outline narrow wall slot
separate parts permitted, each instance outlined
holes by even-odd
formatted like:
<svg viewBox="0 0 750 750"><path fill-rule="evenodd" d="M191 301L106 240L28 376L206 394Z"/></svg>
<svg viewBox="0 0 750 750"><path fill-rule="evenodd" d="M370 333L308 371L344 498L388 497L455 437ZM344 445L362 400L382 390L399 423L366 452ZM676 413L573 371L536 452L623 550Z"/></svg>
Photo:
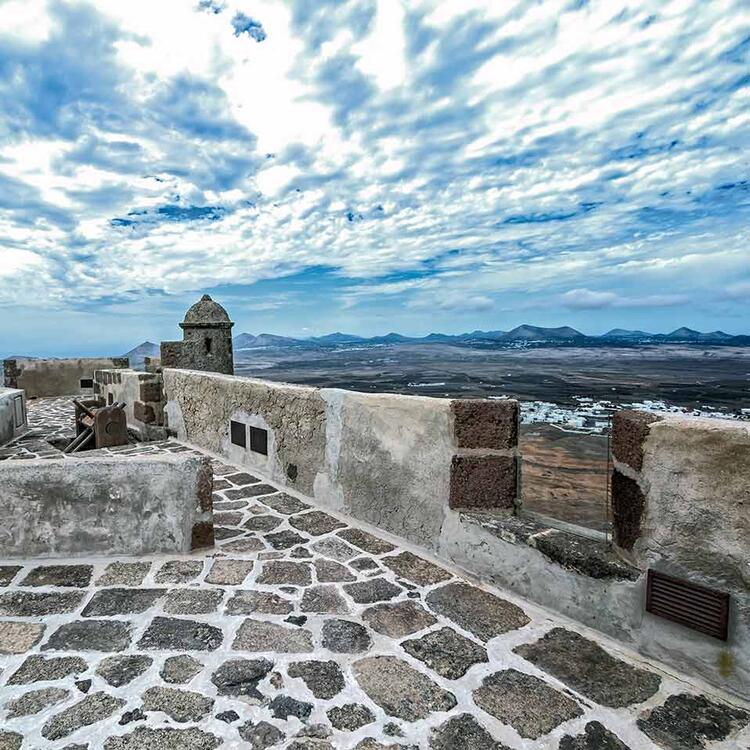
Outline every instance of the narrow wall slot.
<svg viewBox="0 0 750 750"><path fill-rule="evenodd" d="M243 423L230 420L230 438L232 444L242 447L246 447L246 425Z"/></svg>
<svg viewBox="0 0 750 750"><path fill-rule="evenodd" d="M729 594L708 588L649 569L647 582L646 611L721 640L727 640L729 615Z"/></svg>
<svg viewBox="0 0 750 750"><path fill-rule="evenodd" d="M24 410L24 406L23 397L20 395L14 397L15 423L16 428L20 427L24 425L26 421Z"/></svg>
<svg viewBox="0 0 750 750"><path fill-rule="evenodd" d="M266 455L268 454L268 435L267 430L261 428L250 426L250 447L251 451Z"/></svg>
<svg viewBox="0 0 750 750"><path fill-rule="evenodd" d="M80 382L80 388L85 389L89 389L93 388L93 379L91 378L81 378L79 382Z"/></svg>

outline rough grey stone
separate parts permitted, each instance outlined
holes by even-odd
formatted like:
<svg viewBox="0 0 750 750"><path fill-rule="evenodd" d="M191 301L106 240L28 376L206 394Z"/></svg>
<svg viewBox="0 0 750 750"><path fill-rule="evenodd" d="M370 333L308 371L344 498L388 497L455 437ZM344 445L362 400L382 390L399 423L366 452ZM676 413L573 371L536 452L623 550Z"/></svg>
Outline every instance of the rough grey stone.
<svg viewBox="0 0 750 750"><path fill-rule="evenodd" d="M229 489L224 492L225 496L230 500L241 498L256 497L276 493L277 489L269 485L260 483L262 484L255 484L236 489Z"/></svg>
<svg viewBox="0 0 750 750"><path fill-rule="evenodd" d="M312 536L320 536L335 530L343 528L346 524L324 512L317 510L312 511L301 515L294 516L289 519L290 525Z"/></svg>
<svg viewBox="0 0 750 750"><path fill-rule="evenodd" d="M302 611L306 612L328 614L344 614L348 612L348 605L335 586L331 585L320 585L307 588L304 592L301 604Z"/></svg>
<svg viewBox="0 0 750 750"><path fill-rule="evenodd" d="M68 592L44 592L12 591L0 593L0 616L23 617L34 617L72 612L79 606L84 596L83 592L74 591Z"/></svg>
<svg viewBox="0 0 750 750"><path fill-rule="evenodd" d="M106 616L126 614L142 613L151 607L165 593L165 589L131 588L107 588L95 593L82 612L82 616L87 617Z"/></svg>
<svg viewBox="0 0 750 750"><path fill-rule="evenodd" d="M389 715L409 721L414 721L425 718L434 711L448 711L456 705L456 699L452 694L442 689L425 675L415 670L405 662L390 656L377 656L362 659L354 663L353 669L356 680L364 692Z"/></svg>
<svg viewBox="0 0 750 750"><path fill-rule="evenodd" d="M110 586L114 585L135 586L141 585L151 566L151 562L123 562L117 561L109 564L102 575L95 583L99 586Z"/></svg>
<svg viewBox="0 0 750 750"><path fill-rule="evenodd" d="M292 662L289 666L287 671L290 677L302 679L316 698L321 699L331 699L344 688L345 683L343 675L339 666L335 661L312 661Z"/></svg>
<svg viewBox="0 0 750 750"><path fill-rule="evenodd" d="M2 565L0 568L0 587L4 587L9 585L17 574L23 567L19 565Z"/></svg>
<svg viewBox="0 0 750 750"><path fill-rule="evenodd" d="M402 593L403 589L384 578L380 577L366 581L347 584L343 587L347 594L353 598L356 603L370 603L392 599Z"/></svg>
<svg viewBox="0 0 750 750"><path fill-rule="evenodd" d="M143 695L143 710L147 712L152 711L160 711L165 713L178 723L194 722L203 719L213 708L214 700L198 693L169 687L154 686L147 689Z"/></svg>
<svg viewBox="0 0 750 750"><path fill-rule="evenodd" d="M247 501L243 500L225 501L217 501L215 500L213 504L214 511L223 510L233 510L244 509L247 505ZM221 497L217 495L216 497Z"/></svg>
<svg viewBox="0 0 750 750"><path fill-rule="evenodd" d="M78 680L74 683L76 687L80 692L84 693L88 693L92 685L92 679L84 679L82 680Z"/></svg>
<svg viewBox="0 0 750 750"><path fill-rule="evenodd" d="M224 594L223 590L209 589L177 589L169 592L163 606L165 612L171 614L202 614L215 612Z"/></svg>
<svg viewBox="0 0 750 750"><path fill-rule="evenodd" d="M451 628L446 627L436 631L430 632L420 638L406 641L401 644L405 651L428 666L443 677L454 680L463 676L475 664L488 661L487 653L485 648L464 637Z"/></svg>
<svg viewBox="0 0 750 750"><path fill-rule="evenodd" d="M37 643L41 640L45 627L43 624L22 622L0 622L0 655L5 654L18 654L27 652Z"/></svg>
<svg viewBox="0 0 750 750"><path fill-rule="evenodd" d="M322 628L322 646L336 653L360 653L368 649L371 644L371 639L365 627L359 623L338 619L332 619L325 622Z"/></svg>
<svg viewBox="0 0 750 750"><path fill-rule="evenodd" d="M307 719L310 715L313 708L312 704L295 699L290 696L283 695L277 696L268 704L273 717L286 720L290 716L294 716L301 720Z"/></svg>
<svg viewBox="0 0 750 750"><path fill-rule="evenodd" d="M597 644L572 631L561 628L554 628L534 644L524 644L515 648L514 652L522 656L582 694L602 705L613 707L622 707L645 701L659 689L661 679L657 674L634 667L619 659L614 658Z"/></svg>
<svg viewBox="0 0 750 750"><path fill-rule="evenodd" d="M356 576L346 567L340 563L326 559L318 559L313 562L316 572L317 580L322 583L331 582L348 582L356 580Z"/></svg>
<svg viewBox="0 0 750 750"><path fill-rule="evenodd" d="M362 618L367 624L377 632L397 639L419 631L431 626L437 622L436 618L424 609L420 604L413 601L402 601L402 602L378 604L363 611Z"/></svg>
<svg viewBox="0 0 750 750"><path fill-rule="evenodd" d="M0 729L0 750L20 750L23 742L23 737L21 734L14 732L4 731Z"/></svg>
<svg viewBox="0 0 750 750"><path fill-rule="evenodd" d="M160 675L165 682L176 684L183 684L190 681L194 677L203 669L203 664L194 658L185 654L172 656L166 658L160 671Z"/></svg>
<svg viewBox="0 0 750 750"><path fill-rule="evenodd" d="M238 630L232 649L257 652L279 652L284 653L311 652L313 649L311 633L306 630L247 618Z"/></svg>
<svg viewBox="0 0 750 750"><path fill-rule="evenodd" d="M27 658L16 672L14 672L8 680L7 684L26 684L38 681L49 681L62 679L70 675L76 675L86 671L89 667L82 658L77 656L63 657L54 657L46 658L40 655L32 655Z"/></svg>
<svg viewBox="0 0 750 750"><path fill-rule="evenodd" d="M335 707L327 711L327 715L333 727L342 731L354 731L374 721L375 717L371 710L362 704L345 704L347 705Z"/></svg>
<svg viewBox="0 0 750 750"><path fill-rule="evenodd" d="M342 562L346 562L359 554L356 550L344 542L335 538L327 538L318 541L311 545L313 550L323 556L329 558Z"/></svg>
<svg viewBox="0 0 750 750"><path fill-rule="evenodd" d="M741 709L711 701L704 697L682 693L670 696L663 705L654 708L637 722L639 729L661 746L673 750L703 750L708 742L716 742L724 740L750 723L750 714Z"/></svg>
<svg viewBox="0 0 750 750"><path fill-rule="evenodd" d="M71 622L61 625L49 638L42 648L44 650L61 650L118 652L126 649L131 643L130 624L122 621L104 620L87 620Z"/></svg>
<svg viewBox="0 0 750 750"><path fill-rule="evenodd" d="M216 714L217 719L226 723L230 724L236 721L240 718L239 714L232 710L228 710Z"/></svg>
<svg viewBox="0 0 750 750"><path fill-rule="evenodd" d="M235 540L224 545L222 549L230 552L239 553L248 553L257 552L266 548L264 543L256 537L247 537L241 539Z"/></svg>
<svg viewBox="0 0 750 750"><path fill-rule="evenodd" d="M155 580L158 583L170 583L174 584L183 583L188 583L200 575L203 569L203 560L174 560L164 563L156 575Z"/></svg>
<svg viewBox="0 0 750 750"><path fill-rule="evenodd" d="M354 528L349 528L338 532L338 536L344 539L359 548L371 554L384 554L395 550L395 546L360 529Z"/></svg>
<svg viewBox="0 0 750 750"><path fill-rule="evenodd" d="M237 486L242 486L250 484L256 484L260 482L259 478L246 472L238 472L227 475L225 475L227 480L228 480Z"/></svg>
<svg viewBox="0 0 750 750"><path fill-rule="evenodd" d="M93 565L47 565L37 567L30 571L20 585L27 586L49 586L83 588L89 585L93 571Z"/></svg>
<svg viewBox="0 0 750 750"><path fill-rule="evenodd" d="M264 750L278 744L285 738L285 734L275 726L267 722L263 721L255 723L251 721L247 721L244 725L238 727L238 732L242 740L249 743L252 750Z"/></svg>
<svg viewBox="0 0 750 750"><path fill-rule="evenodd" d="M125 726L135 721L142 721L148 718L141 708L136 708L132 710L124 712L118 721L118 725Z"/></svg>
<svg viewBox="0 0 750 750"><path fill-rule="evenodd" d="M209 651L214 650L221 645L223 637L221 629L205 623L182 619L161 617L155 617L140 640L139 646L146 649L167 650Z"/></svg>
<svg viewBox="0 0 750 750"><path fill-rule="evenodd" d="M282 492L271 496L262 498L262 502L276 511L285 515L291 515L309 509L311 506L286 493Z"/></svg>
<svg viewBox="0 0 750 750"><path fill-rule="evenodd" d="M484 678L482 686L473 692L474 701L479 707L505 724L509 724L524 738L535 739L551 731L565 721L578 717L583 714L577 703L567 696L532 675L510 669L494 673Z"/></svg>
<svg viewBox="0 0 750 750"><path fill-rule="evenodd" d="M515 605L474 586L461 582L448 584L432 591L426 597L427 603L432 610L450 619L482 640L486 641L500 634L525 626L531 621L522 610Z"/></svg>
<svg viewBox="0 0 750 750"><path fill-rule="evenodd" d="M585 727L584 733L576 736L566 735L561 738L558 750L631 750L618 737L608 730L601 723L593 721L588 723Z"/></svg>
<svg viewBox="0 0 750 750"><path fill-rule="evenodd" d="M153 661L150 656L137 654L135 655L117 655L108 657L102 660L96 669L96 673L112 686L117 687L127 684L146 671Z"/></svg>
<svg viewBox="0 0 750 750"><path fill-rule="evenodd" d="M273 669L273 662L266 659L233 659L225 662L212 674L211 681L217 687L218 695L245 696L261 700L263 696L258 689L258 684Z"/></svg>
<svg viewBox="0 0 750 750"><path fill-rule="evenodd" d="M109 737L104 744L104 750L213 750L223 743L221 739L212 734L194 727L181 729L165 728L154 728L139 726L129 734L118 737Z"/></svg>
<svg viewBox="0 0 750 750"><path fill-rule="evenodd" d="M213 526L214 540L220 540L231 539L240 536L244 533L241 529L231 527Z"/></svg>
<svg viewBox="0 0 750 750"><path fill-rule="evenodd" d="M306 543L308 539L289 529L285 529L281 531L267 534L263 537L273 549L278 550L288 549L296 545Z"/></svg>
<svg viewBox="0 0 750 750"><path fill-rule="evenodd" d="M70 691L65 689L54 687L48 687L31 691L16 699L8 702L5 707L6 713L6 718L11 719L36 714L48 707L56 704L64 700L70 695Z"/></svg>
<svg viewBox="0 0 750 750"><path fill-rule="evenodd" d="M222 512L214 512L213 517L213 521L215 525L235 526L239 525L243 517L243 513L238 511L226 511Z"/></svg>
<svg viewBox="0 0 750 750"><path fill-rule="evenodd" d="M285 584L301 586L306 586L312 584L312 578L309 564L301 562L277 561L263 563L261 574L258 579L258 583L269 585L281 585Z"/></svg>
<svg viewBox="0 0 750 750"><path fill-rule="evenodd" d="M511 750L503 744L495 741L486 729L480 725L474 717L466 712L450 719L432 731L430 738L430 749L435 750Z"/></svg>
<svg viewBox="0 0 750 750"><path fill-rule="evenodd" d="M41 730L42 736L51 741L66 737L82 727L91 725L107 718L125 705L126 701L120 698L116 698L103 692L98 692L87 696L77 703L55 715L44 724Z"/></svg>
<svg viewBox="0 0 750 750"><path fill-rule="evenodd" d="M354 569L361 572L368 571L383 570L373 558L364 556L365 557L359 557L347 563Z"/></svg>
<svg viewBox="0 0 750 750"><path fill-rule="evenodd" d="M450 573L442 568L407 551L394 556L382 558L382 562L399 576L421 586L429 586L444 581L451 577Z"/></svg>
<svg viewBox="0 0 750 750"><path fill-rule="evenodd" d="M206 583L221 585L239 585L243 584L247 576L253 568L254 562L246 560L222 559L214 562L208 574L205 578Z"/></svg>
<svg viewBox="0 0 750 750"><path fill-rule="evenodd" d="M257 612L267 614L288 614L294 608L290 601L274 593L250 590L241 590L235 592L234 596L227 602L225 609L227 614L251 614Z"/></svg>
<svg viewBox="0 0 750 750"><path fill-rule="evenodd" d="M313 557L312 553L304 546L296 546L290 553L290 557L295 558L301 558L308 559Z"/></svg>

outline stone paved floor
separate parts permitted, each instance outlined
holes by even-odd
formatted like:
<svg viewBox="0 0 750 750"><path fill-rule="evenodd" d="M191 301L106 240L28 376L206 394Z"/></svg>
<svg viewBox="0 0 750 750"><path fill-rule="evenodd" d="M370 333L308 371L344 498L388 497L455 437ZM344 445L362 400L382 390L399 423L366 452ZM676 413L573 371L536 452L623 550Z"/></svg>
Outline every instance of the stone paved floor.
<svg viewBox="0 0 750 750"><path fill-rule="evenodd" d="M216 548L196 555L142 558L8 561L0 564L0 749L202 750L212 748L287 748L291 750L431 748L441 750L559 749L582 750L750 748L750 714L734 701L709 694L600 638L503 593L471 583L454 570L345 519L317 510L240 469L214 459ZM192 450L173 441L116 450L125 455L157 451L180 452Z"/></svg>

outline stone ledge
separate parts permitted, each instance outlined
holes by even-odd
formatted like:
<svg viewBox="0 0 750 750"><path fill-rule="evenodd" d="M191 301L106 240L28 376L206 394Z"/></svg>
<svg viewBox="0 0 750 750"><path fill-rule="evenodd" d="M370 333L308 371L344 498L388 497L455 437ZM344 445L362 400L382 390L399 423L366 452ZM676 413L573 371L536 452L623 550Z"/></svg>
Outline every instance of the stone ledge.
<svg viewBox="0 0 750 750"><path fill-rule="evenodd" d="M553 528L536 520L514 516L500 517L482 513L460 512L460 522L475 524L507 543L527 546L536 549L549 560L565 568L594 579L611 579L635 581L642 575L641 571L620 559L606 542L579 536Z"/></svg>

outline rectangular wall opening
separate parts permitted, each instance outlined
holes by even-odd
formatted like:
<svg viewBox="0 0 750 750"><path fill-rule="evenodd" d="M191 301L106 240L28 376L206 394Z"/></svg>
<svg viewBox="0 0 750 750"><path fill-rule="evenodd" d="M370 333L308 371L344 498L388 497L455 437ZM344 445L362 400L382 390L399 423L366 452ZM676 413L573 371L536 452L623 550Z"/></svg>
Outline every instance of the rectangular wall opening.
<svg viewBox="0 0 750 750"><path fill-rule="evenodd" d="M261 428L250 426L250 447L251 451L265 455L268 455L268 435L267 430Z"/></svg>
<svg viewBox="0 0 750 750"><path fill-rule="evenodd" d="M80 388L83 389L89 389L93 388L93 379L91 378L81 378L79 382L80 384Z"/></svg>
<svg viewBox="0 0 750 750"><path fill-rule="evenodd" d="M246 447L246 424L232 420L230 420L230 438L232 444L242 447Z"/></svg>

